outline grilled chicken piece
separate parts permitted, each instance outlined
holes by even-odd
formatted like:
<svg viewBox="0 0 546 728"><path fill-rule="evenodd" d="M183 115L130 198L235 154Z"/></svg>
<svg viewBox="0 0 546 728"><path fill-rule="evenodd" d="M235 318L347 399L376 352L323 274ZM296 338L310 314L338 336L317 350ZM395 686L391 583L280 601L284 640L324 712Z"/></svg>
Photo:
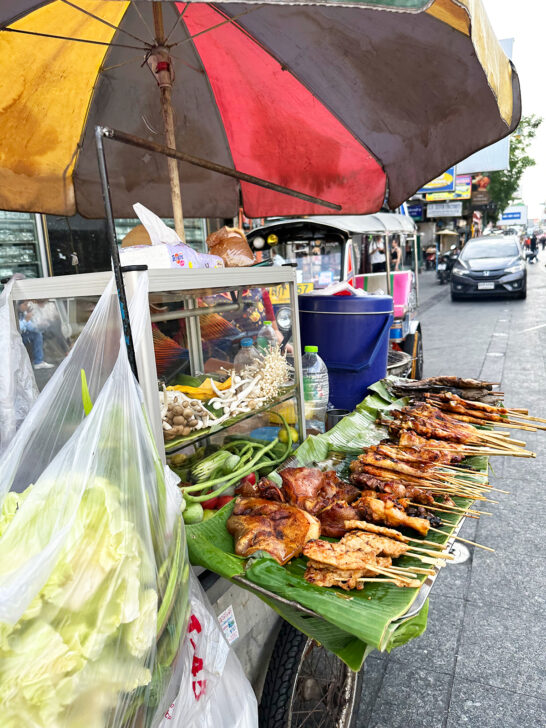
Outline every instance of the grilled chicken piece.
<svg viewBox="0 0 546 728"><path fill-rule="evenodd" d="M350 505L346 501L340 500L332 503L322 510L318 515L321 525L321 535L337 538L341 537L346 533L345 522L346 520L358 518L358 512Z"/></svg>
<svg viewBox="0 0 546 728"><path fill-rule="evenodd" d="M318 513L335 500L344 500L349 503L359 497L359 490L346 483L341 482L334 471L323 472L316 468L299 467L301 468L286 468L280 472L283 483L283 489L288 502L314 515Z"/></svg>
<svg viewBox="0 0 546 728"><path fill-rule="evenodd" d="M390 494L397 498L408 498L413 501L426 505L434 505L434 497L428 492L420 487L409 484L405 485L400 481L394 479L384 480L365 472L358 473L352 473L350 477L352 483L358 486L365 486L366 489Z"/></svg>
<svg viewBox="0 0 546 728"><path fill-rule="evenodd" d="M425 537L429 529L429 521L425 519L409 516L402 510L393 503L389 501L385 502L377 498L365 496L355 502L354 506L363 520L396 527L407 527L412 528Z"/></svg>
<svg viewBox="0 0 546 728"><path fill-rule="evenodd" d="M257 497L266 499L272 501L281 502L285 502L285 498L283 492L277 485L267 478L263 477L257 483L252 484L245 480L235 489L235 494L247 497Z"/></svg>
<svg viewBox="0 0 546 728"><path fill-rule="evenodd" d="M248 557L257 551L263 550L269 553L282 565L291 559L301 554L304 545L308 540L317 538L320 534L320 523L315 517L291 505L252 497L238 497L232 514L226 524L227 530L233 535L235 544L235 553L244 557Z"/></svg>

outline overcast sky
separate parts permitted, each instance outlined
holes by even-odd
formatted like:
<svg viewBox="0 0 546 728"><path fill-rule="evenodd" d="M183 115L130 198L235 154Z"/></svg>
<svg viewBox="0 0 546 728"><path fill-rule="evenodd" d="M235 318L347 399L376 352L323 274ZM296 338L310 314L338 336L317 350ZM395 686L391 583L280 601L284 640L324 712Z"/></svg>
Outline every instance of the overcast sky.
<svg viewBox="0 0 546 728"><path fill-rule="evenodd" d="M514 38L513 60L519 75L522 94L523 114L528 115L533 113L543 117L544 121L540 128L530 154L536 161L536 166L526 171L522 179L521 188L524 201L529 205L529 218L538 217L542 210L541 203L546 202L546 0L483 0L491 22L498 38Z"/></svg>

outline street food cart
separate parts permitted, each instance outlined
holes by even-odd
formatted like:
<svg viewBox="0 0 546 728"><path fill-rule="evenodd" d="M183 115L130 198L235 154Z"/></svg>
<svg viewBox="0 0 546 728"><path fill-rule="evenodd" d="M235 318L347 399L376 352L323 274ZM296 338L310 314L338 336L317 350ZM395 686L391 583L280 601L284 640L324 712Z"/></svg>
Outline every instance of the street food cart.
<svg viewBox="0 0 546 728"><path fill-rule="evenodd" d="M281 701L286 701L292 711L310 711L324 696L320 688L326 678L332 714L332 725L350 727L362 685L357 669L366 654L365 645L323 619L321 615L301 602L296 590L293 597L263 586L247 578L244 572L228 575L222 568L196 569L217 614L228 624L234 648L259 697L263 695L261 707L264 727L277 725L271 717ZM294 325L292 332L294 349L299 350L299 334L296 272L293 268L276 266L241 269L207 270L128 270L123 273L128 297L132 295L141 276L148 276L150 313L145 335L135 342L135 356L139 380L150 416L150 425L161 453L165 454L159 409L157 369L152 339L152 329L166 321L198 320L213 310L227 318L232 311L222 312L223 300L219 304L209 303L216 293L233 292L235 303L243 290L287 286ZM14 309L21 300L56 301L75 314L74 331L80 330L111 278L111 274L107 272L36 280L26 279L17 281L12 290ZM277 400L268 402L268 407L240 417L223 428L199 431L173 446L167 445L169 459L178 452L188 452L207 442L222 442L224 438L256 436L258 430L265 425L271 425L270 410L289 404L297 413L300 442L305 436L300 356L295 356L293 381ZM433 574L390 624L388 635L411 624L408 634L418 633L426 620L423 608L436 575ZM195 337L188 346L192 374L197 374L205 368L203 341ZM169 303L169 312L153 313L160 303ZM199 546L192 547L191 527L187 527L190 549L199 553ZM322 647L317 643L317 634L323 634ZM278 614L286 620L283 627ZM287 725L300 726L299 721Z"/></svg>

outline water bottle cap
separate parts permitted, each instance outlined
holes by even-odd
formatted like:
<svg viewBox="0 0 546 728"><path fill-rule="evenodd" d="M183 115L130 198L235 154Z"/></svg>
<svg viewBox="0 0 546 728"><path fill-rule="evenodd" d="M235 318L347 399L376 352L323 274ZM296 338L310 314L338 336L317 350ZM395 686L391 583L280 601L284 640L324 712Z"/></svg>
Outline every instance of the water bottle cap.
<svg viewBox="0 0 546 728"><path fill-rule="evenodd" d="M311 345L307 345L304 349L305 353L318 353L318 346Z"/></svg>
<svg viewBox="0 0 546 728"><path fill-rule="evenodd" d="M266 320L262 323L265 325L272 325L272 322L268 320Z"/></svg>
<svg viewBox="0 0 546 728"><path fill-rule="evenodd" d="M253 344L253 340L250 338L243 338L240 343L241 345L241 347L251 347Z"/></svg>

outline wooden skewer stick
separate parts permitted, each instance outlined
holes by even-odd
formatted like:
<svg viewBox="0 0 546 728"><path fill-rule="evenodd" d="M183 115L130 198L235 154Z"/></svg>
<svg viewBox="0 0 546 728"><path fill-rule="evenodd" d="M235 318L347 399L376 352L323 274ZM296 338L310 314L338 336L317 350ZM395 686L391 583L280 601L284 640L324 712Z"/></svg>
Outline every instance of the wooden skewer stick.
<svg viewBox="0 0 546 728"><path fill-rule="evenodd" d="M528 415L529 410L524 408L508 408L508 412L520 413L521 414Z"/></svg>
<svg viewBox="0 0 546 728"><path fill-rule="evenodd" d="M365 568L372 571L389 576L394 576L397 580L406 582L410 582L412 579L406 575L399 575L395 573L393 575L388 569L369 564L366 564ZM418 575L414 575L415 579Z"/></svg>
<svg viewBox="0 0 546 728"><path fill-rule="evenodd" d="M411 571L417 574L432 575L436 573L434 569L426 569L418 567L411 567ZM399 571L399 567L391 566L389 567L391 571Z"/></svg>
<svg viewBox="0 0 546 728"><path fill-rule="evenodd" d="M495 550L491 548L475 542L469 540L458 536L449 536L457 540L477 547L491 552L495 552ZM445 534L445 532L435 528L431 527L429 529L440 533Z"/></svg>
<svg viewBox="0 0 546 728"><path fill-rule="evenodd" d="M452 512L454 515L459 512L464 514L485 515L491 516L492 514L488 512L474 510L457 507L450 506L449 504L436 504L442 507L428 505L424 505L411 502L410 501L410 505L417 506L421 506L428 510L433 510L447 513Z"/></svg>
<svg viewBox="0 0 546 728"><path fill-rule="evenodd" d="M443 550L444 549L444 545L429 540L421 539L411 539L410 537L409 541L414 542L420 544L425 544L433 546L438 549Z"/></svg>
<svg viewBox="0 0 546 728"><path fill-rule="evenodd" d="M446 552L436 552L418 547L411 546L411 551L407 551L406 554L410 556L412 552L421 552L430 555L434 556L434 558L440 558L448 560L454 560L454 556ZM429 528L436 531L439 529L434 529L431 527Z"/></svg>

